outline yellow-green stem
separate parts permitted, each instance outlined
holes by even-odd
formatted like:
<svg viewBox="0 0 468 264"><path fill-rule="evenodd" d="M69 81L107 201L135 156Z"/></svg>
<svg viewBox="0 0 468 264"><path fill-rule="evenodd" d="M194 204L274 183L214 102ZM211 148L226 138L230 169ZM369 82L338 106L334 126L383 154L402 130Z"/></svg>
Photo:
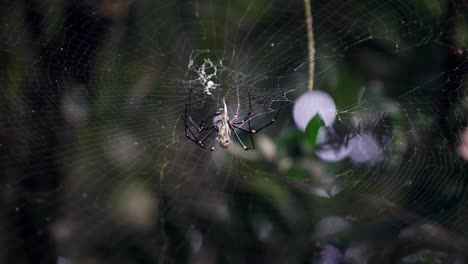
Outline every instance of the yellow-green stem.
<svg viewBox="0 0 468 264"><path fill-rule="evenodd" d="M314 87L314 82L315 60L315 44L313 28L313 23L310 0L304 0L305 2L305 10L307 29L308 42L309 68L309 78L308 87L309 91L312 91Z"/></svg>

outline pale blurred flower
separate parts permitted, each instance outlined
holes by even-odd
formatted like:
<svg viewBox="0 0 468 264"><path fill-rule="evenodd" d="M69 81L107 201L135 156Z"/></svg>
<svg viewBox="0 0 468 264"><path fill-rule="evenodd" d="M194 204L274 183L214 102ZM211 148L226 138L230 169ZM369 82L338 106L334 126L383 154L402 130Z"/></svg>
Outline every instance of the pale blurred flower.
<svg viewBox="0 0 468 264"><path fill-rule="evenodd" d="M296 101L293 108L293 117L297 127L303 131L306 129L307 125L312 118L318 114L322 119L327 127L332 126L336 118L337 112L335 103L331 97L326 92L316 90L307 92L300 96Z"/></svg>
<svg viewBox="0 0 468 264"><path fill-rule="evenodd" d="M351 139L348 146L350 149L349 156L353 162L360 163L372 163L381 160L382 156L382 149L377 142L375 136L370 133L366 133L355 137Z"/></svg>

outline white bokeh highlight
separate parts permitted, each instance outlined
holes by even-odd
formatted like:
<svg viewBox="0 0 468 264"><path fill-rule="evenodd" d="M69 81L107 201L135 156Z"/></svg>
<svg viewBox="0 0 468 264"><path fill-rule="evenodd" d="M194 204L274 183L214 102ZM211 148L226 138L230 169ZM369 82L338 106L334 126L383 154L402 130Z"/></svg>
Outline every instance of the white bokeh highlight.
<svg viewBox="0 0 468 264"><path fill-rule="evenodd" d="M318 114L322 119L327 127L333 125L336 118L337 112L336 106L334 101L331 96L326 93L322 91L309 91L300 96L296 101L293 108L293 118L299 130L305 131L306 126L313 117Z"/></svg>

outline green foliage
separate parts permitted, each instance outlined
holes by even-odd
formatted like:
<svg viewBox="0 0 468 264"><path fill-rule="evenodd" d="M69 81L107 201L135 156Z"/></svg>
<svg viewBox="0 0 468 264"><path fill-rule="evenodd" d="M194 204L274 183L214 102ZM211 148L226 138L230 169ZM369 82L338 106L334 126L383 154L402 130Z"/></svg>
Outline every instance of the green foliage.
<svg viewBox="0 0 468 264"><path fill-rule="evenodd" d="M325 124L322 118L317 114L311 119L306 127L305 134L305 139L307 143L309 148L313 150L316 147L318 135L320 130Z"/></svg>

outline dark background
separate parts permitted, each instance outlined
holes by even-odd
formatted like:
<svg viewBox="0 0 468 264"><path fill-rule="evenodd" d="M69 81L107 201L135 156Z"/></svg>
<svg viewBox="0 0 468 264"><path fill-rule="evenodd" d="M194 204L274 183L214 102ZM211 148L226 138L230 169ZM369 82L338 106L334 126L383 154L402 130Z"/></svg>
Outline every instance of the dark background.
<svg viewBox="0 0 468 264"><path fill-rule="evenodd" d="M303 1L274 1L127 1L123 0L69 1L4 0L0 4L0 253L0 262L7 263L463 263L467 261L467 180L466 165L468 142L466 127L467 18L468 2L461 0L396 0L312 1L316 47L316 89L327 91L343 111L339 114L344 133L370 131L385 149L381 160L358 164L349 159L331 163L321 161L305 143L307 136L295 128L291 113L294 100L307 90L307 43ZM242 111L248 106L246 92L251 91L256 108L266 110L285 91L287 100L277 124L256 137L258 148L254 153L244 153L234 146L229 150L205 151L185 138L182 116L194 76L186 65L195 50L211 50L205 55L213 61L224 60L226 67L219 79L228 88L223 96L233 99L233 91L240 91ZM198 118L219 107L203 100L203 93L194 94ZM376 124L352 129L352 117L363 119L373 113L378 115Z"/></svg>

